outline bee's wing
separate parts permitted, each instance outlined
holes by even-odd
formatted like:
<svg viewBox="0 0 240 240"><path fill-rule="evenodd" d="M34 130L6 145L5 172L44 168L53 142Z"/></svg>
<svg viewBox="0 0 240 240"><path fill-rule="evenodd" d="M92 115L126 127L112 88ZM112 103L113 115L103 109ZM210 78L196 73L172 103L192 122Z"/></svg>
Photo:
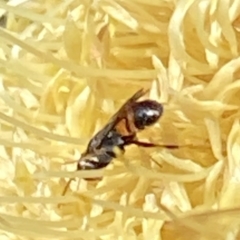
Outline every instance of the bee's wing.
<svg viewBox="0 0 240 240"><path fill-rule="evenodd" d="M142 89L141 89L138 91L122 105L122 107L116 112L105 126L105 127L95 134L89 143L87 149L88 152L90 152L97 148L101 145L102 139L107 136L110 131L124 118L125 118L127 113L127 109L141 97L146 94L147 91L145 91Z"/></svg>

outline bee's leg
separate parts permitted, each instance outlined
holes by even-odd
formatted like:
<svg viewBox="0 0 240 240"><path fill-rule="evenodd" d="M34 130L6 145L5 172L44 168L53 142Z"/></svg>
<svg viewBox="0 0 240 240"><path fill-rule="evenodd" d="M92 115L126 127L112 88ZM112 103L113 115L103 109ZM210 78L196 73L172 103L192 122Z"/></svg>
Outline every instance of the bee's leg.
<svg viewBox="0 0 240 240"><path fill-rule="evenodd" d="M174 149L180 147L176 145L164 145L151 143L138 141L137 140L133 140L132 139L131 144L134 144L138 146L145 147L160 147Z"/></svg>
<svg viewBox="0 0 240 240"><path fill-rule="evenodd" d="M157 147L158 145L153 143L143 142L135 140L134 140L130 142L132 143L130 144L134 144L138 146L145 147Z"/></svg>
<svg viewBox="0 0 240 240"><path fill-rule="evenodd" d="M71 178L70 178L67 183L63 191L62 195L63 197L66 193L70 185L70 183L75 179Z"/></svg>
<svg viewBox="0 0 240 240"><path fill-rule="evenodd" d="M124 149L124 147L131 144L136 144L132 142L136 142L135 139L136 141L136 136L137 135L133 134L128 136L123 136L122 139L124 143L120 146Z"/></svg>
<svg viewBox="0 0 240 240"><path fill-rule="evenodd" d="M124 145L120 145L119 147L122 152L125 153L125 149Z"/></svg>
<svg viewBox="0 0 240 240"><path fill-rule="evenodd" d="M123 145L118 145L118 146L114 148L114 154L115 154L114 158L116 158L116 157L124 154L125 152L125 146Z"/></svg>

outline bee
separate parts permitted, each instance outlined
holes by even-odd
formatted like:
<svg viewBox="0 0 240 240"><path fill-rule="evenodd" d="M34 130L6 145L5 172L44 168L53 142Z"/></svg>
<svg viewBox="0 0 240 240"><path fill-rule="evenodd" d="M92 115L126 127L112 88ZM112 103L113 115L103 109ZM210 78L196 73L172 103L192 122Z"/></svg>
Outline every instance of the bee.
<svg viewBox="0 0 240 240"><path fill-rule="evenodd" d="M94 135L88 144L86 151L82 155L77 165L77 170L83 170L100 169L105 167L116 157L116 147L123 152L125 151L125 147L132 144L143 147L158 147L175 148L178 146L170 145L162 145L151 143L139 141L137 137L137 133L154 124L159 120L163 113L163 106L158 102L153 100L149 100L138 101L141 97L145 95L147 91L140 89L130 98L124 103L120 109L116 112L105 126L98 132ZM70 179L63 193L64 195L72 179Z"/></svg>

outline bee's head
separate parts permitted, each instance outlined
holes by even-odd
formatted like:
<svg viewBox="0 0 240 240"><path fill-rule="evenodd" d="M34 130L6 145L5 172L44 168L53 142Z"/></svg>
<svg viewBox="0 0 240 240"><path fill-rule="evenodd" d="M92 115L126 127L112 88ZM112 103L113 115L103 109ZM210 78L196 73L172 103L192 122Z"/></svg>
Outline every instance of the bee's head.
<svg viewBox="0 0 240 240"><path fill-rule="evenodd" d="M95 154L89 154L85 156L82 157L79 161L77 166L77 170L87 170L100 169L105 167L109 164L113 157L106 152L101 152L103 153Z"/></svg>
<svg viewBox="0 0 240 240"><path fill-rule="evenodd" d="M144 129L146 127L156 123L159 119L161 116L163 112L163 108L161 104L155 101L151 100L144 100L146 101L138 102L134 105L133 111L134 109L134 119L136 127L140 129Z"/></svg>

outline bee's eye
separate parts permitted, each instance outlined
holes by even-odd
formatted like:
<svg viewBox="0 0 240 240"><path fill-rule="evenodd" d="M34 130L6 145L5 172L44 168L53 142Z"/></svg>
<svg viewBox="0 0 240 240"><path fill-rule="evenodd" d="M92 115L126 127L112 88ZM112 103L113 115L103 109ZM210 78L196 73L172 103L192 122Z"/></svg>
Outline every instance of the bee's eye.
<svg viewBox="0 0 240 240"><path fill-rule="evenodd" d="M144 127L149 126L157 122L160 117L161 117L163 110L163 108L161 104L155 101L150 100L146 100L146 101L139 102L133 107L135 124L137 128L142 129L144 129Z"/></svg>

